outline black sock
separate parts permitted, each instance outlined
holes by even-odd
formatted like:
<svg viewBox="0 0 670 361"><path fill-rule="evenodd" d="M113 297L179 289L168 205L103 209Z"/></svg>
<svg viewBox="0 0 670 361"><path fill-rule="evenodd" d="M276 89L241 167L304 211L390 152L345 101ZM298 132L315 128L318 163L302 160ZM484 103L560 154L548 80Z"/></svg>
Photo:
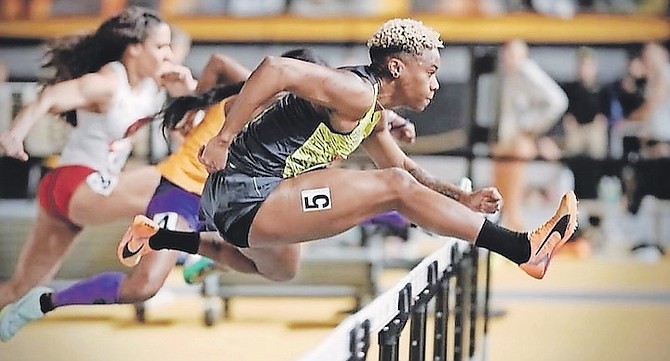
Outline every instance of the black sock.
<svg viewBox="0 0 670 361"><path fill-rule="evenodd" d="M158 232L149 239L149 246L155 250L165 249L178 250L192 254L196 254L198 250L200 242L200 236L198 232L183 232L164 229L159 229Z"/></svg>
<svg viewBox="0 0 670 361"><path fill-rule="evenodd" d="M476 246L488 249L505 257L518 264L526 263L530 257L530 243L528 239L527 233L515 232L497 225L487 220L486 219L475 242Z"/></svg>
<svg viewBox="0 0 670 361"><path fill-rule="evenodd" d="M40 307L41 311L45 314L55 309L55 307L52 301L52 293L45 293L40 296Z"/></svg>

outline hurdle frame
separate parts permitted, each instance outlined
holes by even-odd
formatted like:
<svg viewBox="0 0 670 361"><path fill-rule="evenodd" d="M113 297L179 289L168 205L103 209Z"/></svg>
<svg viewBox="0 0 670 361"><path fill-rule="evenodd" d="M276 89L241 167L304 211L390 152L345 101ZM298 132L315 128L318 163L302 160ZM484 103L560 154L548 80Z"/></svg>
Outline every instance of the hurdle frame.
<svg viewBox="0 0 670 361"><path fill-rule="evenodd" d="M368 360L372 337L376 334L379 348L378 360L389 361L399 361L402 334L409 321L408 355L411 361L426 360L427 323L430 303L434 302L433 354L432 361L455 361L483 359L485 354L485 341L488 324L488 307L490 287L490 263L489 252L457 239L446 238L446 244L426 258L409 272L405 277L358 312L345 319L317 347L300 359L301 361L324 360L361 361ZM480 314L483 319L482 327L476 325ZM484 286L480 285L480 272L484 278ZM479 257L486 252L486 258ZM480 295L480 286L484 294ZM487 261L480 263L480 258Z"/></svg>

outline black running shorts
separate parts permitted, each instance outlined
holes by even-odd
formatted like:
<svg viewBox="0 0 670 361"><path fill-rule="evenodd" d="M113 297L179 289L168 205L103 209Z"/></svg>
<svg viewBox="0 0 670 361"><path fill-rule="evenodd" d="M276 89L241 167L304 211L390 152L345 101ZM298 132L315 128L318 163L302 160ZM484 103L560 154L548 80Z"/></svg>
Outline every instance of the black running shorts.
<svg viewBox="0 0 670 361"><path fill-rule="evenodd" d="M241 173L237 173L229 168L209 175L206 181L200 203L200 219L205 222L207 230L217 230L226 241L238 247L248 248L248 235L252 222L262 203L278 185L282 178L278 177L252 177Z"/></svg>

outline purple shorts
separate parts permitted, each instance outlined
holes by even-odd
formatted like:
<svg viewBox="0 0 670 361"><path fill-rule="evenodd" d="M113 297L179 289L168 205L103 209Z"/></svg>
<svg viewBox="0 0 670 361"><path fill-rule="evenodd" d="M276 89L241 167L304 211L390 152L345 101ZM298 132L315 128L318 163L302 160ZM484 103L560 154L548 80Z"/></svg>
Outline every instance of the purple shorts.
<svg viewBox="0 0 670 361"><path fill-rule="evenodd" d="M187 221L192 230L200 230L201 224L198 217L200 198L197 194L191 193L179 187L168 180L161 177L160 182L153 195L146 210L146 216L153 220L157 214L166 213L175 213ZM157 220L162 227L164 227L160 220Z"/></svg>
<svg viewBox="0 0 670 361"><path fill-rule="evenodd" d="M363 222L363 225L383 225L394 228L404 228L409 226L409 221L402 215L396 211L390 211L388 212L379 214Z"/></svg>

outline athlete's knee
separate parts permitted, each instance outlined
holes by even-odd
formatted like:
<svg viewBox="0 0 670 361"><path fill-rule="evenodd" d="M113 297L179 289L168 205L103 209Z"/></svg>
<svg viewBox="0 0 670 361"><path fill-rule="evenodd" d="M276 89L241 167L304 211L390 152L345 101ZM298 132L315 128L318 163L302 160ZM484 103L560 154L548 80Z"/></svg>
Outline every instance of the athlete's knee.
<svg viewBox="0 0 670 361"><path fill-rule="evenodd" d="M298 271L299 262L291 260L284 260L276 262L272 262L272 264L265 264L265 265L256 263L256 268L259 274L264 277L271 281L278 282L287 282L295 278Z"/></svg>
<svg viewBox="0 0 670 361"><path fill-rule="evenodd" d="M140 275L133 275L127 278L123 285L122 296L126 302L136 302L145 301L156 295L164 283L165 278L157 275L145 274Z"/></svg>
<svg viewBox="0 0 670 361"><path fill-rule="evenodd" d="M380 172L380 176L383 182L386 194L393 196L394 199L398 199L407 196L409 190L414 186L418 185L416 180L406 169L395 167L385 169Z"/></svg>
<svg viewBox="0 0 670 361"><path fill-rule="evenodd" d="M297 271L297 267L287 266L289 265L285 265L281 267L275 267L272 269L266 270L260 269L259 272L263 277L269 280L276 282L286 282L290 281L296 277Z"/></svg>
<svg viewBox="0 0 670 361"><path fill-rule="evenodd" d="M130 303L146 301L154 296L159 292L160 286L152 285L133 285L121 293L121 300L126 303Z"/></svg>

